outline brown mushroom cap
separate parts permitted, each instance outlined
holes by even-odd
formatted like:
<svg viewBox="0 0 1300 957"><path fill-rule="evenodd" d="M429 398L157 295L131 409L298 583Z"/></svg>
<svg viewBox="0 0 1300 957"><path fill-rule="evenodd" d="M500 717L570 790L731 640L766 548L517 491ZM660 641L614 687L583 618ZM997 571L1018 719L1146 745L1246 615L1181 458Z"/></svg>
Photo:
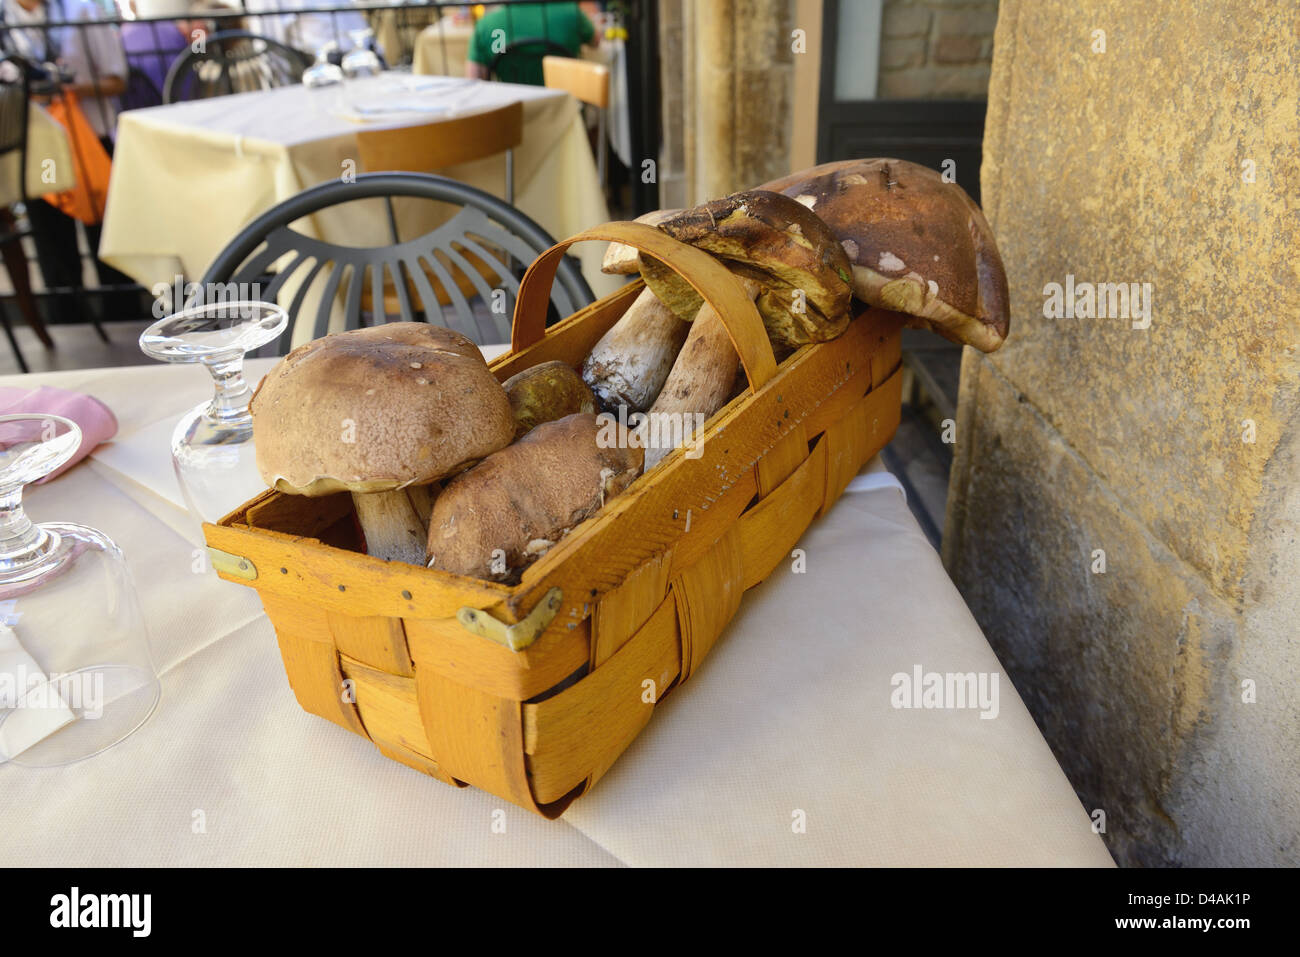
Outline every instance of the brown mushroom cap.
<svg viewBox="0 0 1300 957"><path fill-rule="evenodd" d="M807 206L832 228L853 263L854 294L866 303L906 313L945 338L990 352L1001 346L1009 331L1009 301L1005 273L992 231L979 208L958 184L945 182L937 171L898 159L869 159L824 164L765 184L762 188L779 191Z"/></svg>
<svg viewBox="0 0 1300 957"><path fill-rule="evenodd" d="M851 275L849 259L831 229L805 206L776 192L755 190L737 193L684 211L657 226L675 239L702 248L725 262L733 272L756 283L762 289L755 301L773 343L792 347L831 339L843 333L850 319ZM647 256L641 256L641 273L650 289L680 318L691 321L703 303L699 295L667 266Z"/></svg>
<svg viewBox="0 0 1300 957"><path fill-rule="evenodd" d="M327 336L296 348L268 373L250 402L258 467L267 484L288 493L316 496L339 491L380 492L429 483L458 472L510 443L516 430L509 399L472 341L452 330L417 322L394 323Z"/></svg>

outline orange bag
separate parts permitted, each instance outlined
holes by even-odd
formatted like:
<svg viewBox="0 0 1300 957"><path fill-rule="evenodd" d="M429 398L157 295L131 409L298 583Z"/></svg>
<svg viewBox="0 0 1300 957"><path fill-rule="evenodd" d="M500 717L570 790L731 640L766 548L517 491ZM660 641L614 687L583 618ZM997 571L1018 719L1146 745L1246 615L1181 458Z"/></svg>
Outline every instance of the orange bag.
<svg viewBox="0 0 1300 957"><path fill-rule="evenodd" d="M88 225L95 225L103 221L111 168L111 161L98 136L87 120L74 93L67 89L55 95L47 107L47 111L67 132L76 180L74 187L66 191L44 195L43 199L63 212Z"/></svg>

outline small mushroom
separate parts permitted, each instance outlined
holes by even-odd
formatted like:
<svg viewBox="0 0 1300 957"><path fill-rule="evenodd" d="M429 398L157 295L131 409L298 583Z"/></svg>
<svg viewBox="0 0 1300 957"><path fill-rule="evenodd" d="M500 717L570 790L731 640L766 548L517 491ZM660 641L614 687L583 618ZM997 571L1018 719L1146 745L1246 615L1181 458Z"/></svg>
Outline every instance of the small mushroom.
<svg viewBox="0 0 1300 957"><path fill-rule="evenodd" d="M828 340L842 333L849 323L850 275L848 257L830 230L809 210L792 199L770 192L749 190L687 210L661 223L658 227L672 237L712 253L741 278L755 302L775 349L787 351L808 343ZM692 287L661 262L642 255L642 275L660 300L680 318L693 318L690 332L650 413L649 443L646 452L647 470L672 449L652 440L674 432L656 425L655 416L699 414L706 420L725 404L732 392L739 359L721 320Z"/></svg>
<svg viewBox="0 0 1300 957"><path fill-rule="evenodd" d="M999 348L1009 332L1009 301L1005 273L991 228L980 210L959 185L945 181L935 170L898 159L871 159L826 163L765 184L762 189L779 191L808 207L834 231L852 263L854 295L865 303L913 316L912 326L928 328L949 340L991 352Z"/></svg>
<svg viewBox="0 0 1300 957"><path fill-rule="evenodd" d="M315 496L350 491L370 555L423 565L430 503L425 487L457 473L511 443L516 429L508 395L488 368L478 348L469 339L453 331L421 322L393 323L327 336L294 349L268 373L250 402L258 468L267 484L289 494Z"/></svg>

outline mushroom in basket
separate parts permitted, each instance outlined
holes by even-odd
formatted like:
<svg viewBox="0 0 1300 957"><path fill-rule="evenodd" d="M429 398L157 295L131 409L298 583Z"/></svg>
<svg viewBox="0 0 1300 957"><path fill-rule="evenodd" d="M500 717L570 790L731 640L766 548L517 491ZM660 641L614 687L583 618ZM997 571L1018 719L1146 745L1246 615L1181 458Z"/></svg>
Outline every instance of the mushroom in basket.
<svg viewBox="0 0 1300 957"><path fill-rule="evenodd" d="M844 250L826 224L800 203L774 192L748 190L682 212L658 224L658 228L678 240L708 251L726 264L742 281L755 301L770 338L779 354L809 343L830 340L843 333L849 323L850 265ZM688 335L650 411L650 416L692 413L707 419L720 409L731 395L740 360L720 318L687 283L663 263L646 256L640 256L642 276L660 301L680 318L693 318ZM660 446L646 449L646 469L650 468L672 449Z"/></svg>
<svg viewBox="0 0 1300 957"><path fill-rule="evenodd" d="M601 509L608 499L626 489L641 472L644 453L615 422L602 423L594 413L577 413L538 425L513 444L485 458L482 462L448 482L434 504L428 531L428 566L443 571L486 579L510 580L554 545L569 530Z"/></svg>
<svg viewBox="0 0 1300 957"><path fill-rule="evenodd" d="M286 493L313 496L350 491L370 555L424 565L430 484L461 471L512 442L517 427L506 392L488 368L478 348L467 338L448 329L417 322L394 323L332 335L298 346L268 373L250 402L258 467L266 483Z"/></svg>
<svg viewBox="0 0 1300 957"><path fill-rule="evenodd" d="M661 302L650 288L642 290L617 323L596 343L583 364L581 374L605 409L614 410L624 405L629 412L647 412L657 397L687 336L690 317L680 318ZM639 271L638 250L616 241L609 245L602 262L602 272L631 276ZM656 226L678 214L681 210L658 210L637 218L636 222Z"/></svg>
<svg viewBox="0 0 1300 957"><path fill-rule="evenodd" d="M782 192L814 211L840 240L852 263L854 296L866 303L913 316L912 326L930 329L949 340L991 352L1000 347L1009 330L1009 302L1005 273L991 228L980 210L960 186L946 181L934 170L895 158L830 162L765 184L760 188Z"/></svg>

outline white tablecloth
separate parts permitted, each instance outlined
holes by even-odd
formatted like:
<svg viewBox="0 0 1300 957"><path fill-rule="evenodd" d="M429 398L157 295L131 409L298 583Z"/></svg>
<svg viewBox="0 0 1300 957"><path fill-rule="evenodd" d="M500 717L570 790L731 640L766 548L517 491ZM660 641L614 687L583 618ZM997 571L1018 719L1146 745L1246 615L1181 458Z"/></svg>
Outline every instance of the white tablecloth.
<svg viewBox="0 0 1300 957"><path fill-rule="evenodd" d="M202 369L155 366L0 378L0 385L53 385L91 392L115 410L122 428L116 440L48 486L28 490L28 511L36 520L71 520L102 528L122 546L141 593L163 682L163 699L153 719L125 743L93 759L58 770L0 766L0 865L361 865L474 864L547 865L1110 865L1111 857L896 488L865 474L803 538L806 572L783 568L753 591L699 673L658 707L652 722L607 776L558 821L547 822L475 788L456 790L384 758L366 741L299 709L283 673L273 631L254 592L194 569L198 532L168 495L170 423L211 391ZM998 717L986 721L974 710L902 710L891 707L891 675L924 671L999 673ZM270 363L249 363L254 378Z"/></svg>

